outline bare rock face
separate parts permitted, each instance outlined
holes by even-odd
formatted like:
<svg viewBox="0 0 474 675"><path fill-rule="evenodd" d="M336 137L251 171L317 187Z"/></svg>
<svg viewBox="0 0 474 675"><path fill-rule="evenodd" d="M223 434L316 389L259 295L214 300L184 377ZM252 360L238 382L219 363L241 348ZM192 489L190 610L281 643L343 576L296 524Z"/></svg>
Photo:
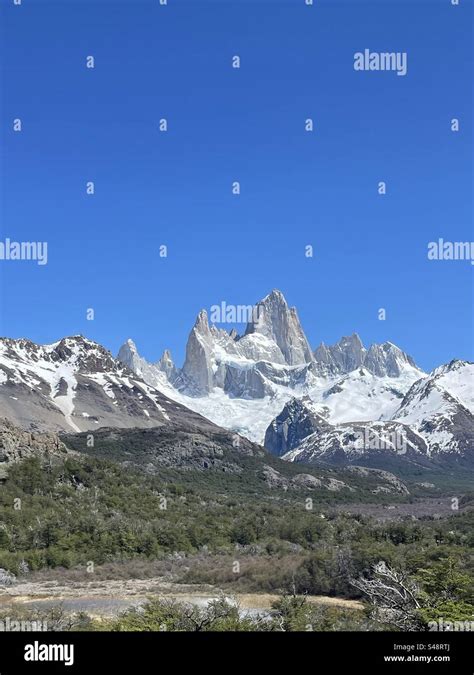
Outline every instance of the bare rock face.
<svg viewBox="0 0 474 675"><path fill-rule="evenodd" d="M340 480L333 478L328 478L327 482L326 487L329 491L338 492L342 490L343 489L348 489L353 490L353 488L348 487L346 483Z"/></svg>
<svg viewBox="0 0 474 675"><path fill-rule="evenodd" d="M76 431L96 430L101 427L144 428L172 425L175 420L189 420L200 424L203 418L167 397L155 386L149 384L121 360L115 360L104 347L81 336L72 336L50 345L39 345L23 340L0 339L0 417L7 418L22 428L32 431ZM165 373L157 369L149 373L150 364L139 357L134 344L129 340L121 351L121 357L138 371L154 377L170 386ZM171 368L170 358L166 357L164 361Z"/></svg>
<svg viewBox="0 0 474 675"><path fill-rule="evenodd" d="M146 375L148 379L147 381L151 379L158 380L157 374L155 372L155 368L139 355L136 345L130 338L121 347L117 356L117 359L136 374L141 377ZM148 383L154 386L150 380Z"/></svg>
<svg viewBox="0 0 474 675"><path fill-rule="evenodd" d="M364 477L374 476L383 480L385 484L374 489L374 493L382 492L403 494L407 495L410 494L406 485L394 474L385 470L363 467L354 465L356 466L348 467L348 471L352 472Z"/></svg>
<svg viewBox="0 0 474 675"><path fill-rule="evenodd" d="M245 335L257 333L262 335L276 343L284 357L286 364L291 365L298 365L313 362L313 354L302 328L295 308L289 308L285 298L279 290L274 290L256 305L257 319L248 323Z"/></svg>
<svg viewBox="0 0 474 675"><path fill-rule="evenodd" d="M289 486L289 480L280 474L277 470L272 467L268 465L264 465L262 471L264 480L268 487L273 488L280 488L284 490L287 490Z"/></svg>
<svg viewBox="0 0 474 675"><path fill-rule="evenodd" d="M22 430L6 419L0 419L0 468L3 463L17 462L30 457L41 457L64 456L70 452L55 433L46 433L30 432Z"/></svg>
<svg viewBox="0 0 474 675"><path fill-rule="evenodd" d="M351 372L362 365L365 359L366 351L358 335L353 333L353 335L341 338L339 342L332 346L328 346L323 343L317 348L314 354L315 360L335 369L336 372L343 373Z"/></svg>
<svg viewBox="0 0 474 675"><path fill-rule="evenodd" d="M178 372L172 358L170 350L165 350L162 356L156 365L165 375L171 384L175 381L178 375Z"/></svg>
<svg viewBox="0 0 474 675"><path fill-rule="evenodd" d="M266 389L266 380L261 371L260 364L256 364L256 366L250 369L242 369L228 364L225 370L225 377L223 385L224 391L239 398L255 399L262 398L268 393Z"/></svg>
<svg viewBox="0 0 474 675"><path fill-rule="evenodd" d="M331 373L345 374L353 371L362 366L371 373L379 377L399 377L405 369L419 370L411 357L395 345L389 342L371 345L367 351L360 338L355 332L352 336L343 337L336 345L328 346L323 343L315 350L314 355L315 361L318 366L323 366Z"/></svg>
<svg viewBox="0 0 474 675"><path fill-rule="evenodd" d="M203 309L198 316L188 339L186 350L186 357L183 369L183 376L193 384L197 394L205 395L210 392L213 387L212 358L213 350L213 338L209 326L207 312Z"/></svg>
<svg viewBox="0 0 474 675"><path fill-rule="evenodd" d="M291 479L284 476L274 468L265 464L262 469L263 479L268 487L272 489L279 489L286 491L289 489L320 490L320 489L332 492L337 492L343 489L347 489L352 490L352 488L342 481L328 476L322 479L307 473L302 473L298 474Z"/></svg>
<svg viewBox="0 0 474 675"><path fill-rule="evenodd" d="M231 396L242 398L261 398L267 394L270 385L283 377L290 378L292 366L307 367L313 360L311 349L302 329L295 308L289 308L282 293L275 290L255 306L244 335L240 337L235 330L228 332L213 325L209 326L207 313L203 309L199 314L187 342L185 363L180 374L175 380L175 386L187 394L203 397L216 387L222 389Z"/></svg>
<svg viewBox="0 0 474 675"><path fill-rule="evenodd" d="M375 344L370 347L364 359L364 366L375 375L380 376L399 377L404 367L409 366L416 368L414 360L391 342L386 342L379 345Z"/></svg>
<svg viewBox="0 0 474 675"><path fill-rule="evenodd" d="M281 456L297 447L307 437L316 432L330 429L328 423L314 410L314 406L309 398L301 399L293 398L286 404L281 412L272 422L267 429L265 436L264 445L274 455Z"/></svg>
<svg viewBox="0 0 474 675"><path fill-rule="evenodd" d="M298 486L309 489L314 489L321 488L323 485L321 480L310 474L302 473L297 475L293 478L292 482Z"/></svg>
<svg viewBox="0 0 474 675"><path fill-rule="evenodd" d="M166 386L167 382L173 384L178 374L177 370L174 364L169 350L165 350L160 360L154 364L150 363L145 359L139 355L136 345L130 338L121 347L117 356L117 359L133 372L144 379L149 385L160 387Z"/></svg>

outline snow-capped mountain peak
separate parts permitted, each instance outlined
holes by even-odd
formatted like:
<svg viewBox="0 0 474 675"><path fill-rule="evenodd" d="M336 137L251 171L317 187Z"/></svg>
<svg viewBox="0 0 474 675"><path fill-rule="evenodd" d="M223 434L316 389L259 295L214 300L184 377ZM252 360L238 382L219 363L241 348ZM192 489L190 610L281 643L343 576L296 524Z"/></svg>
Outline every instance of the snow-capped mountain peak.
<svg viewBox="0 0 474 675"><path fill-rule="evenodd" d="M296 438L298 443L294 448L289 447L284 458L290 461L369 462L383 462L388 457L404 458L416 463L429 461L444 462L455 462L470 466L474 466L474 427L473 402L474 364L462 361L451 362L416 380L408 390L392 414L375 421L373 414L364 421L356 405L365 399L360 394L352 405L352 421L348 420L344 409L341 416L339 407L344 401L345 387L351 382L350 391L354 395L356 379L369 385L375 395L372 400L382 407L384 398L383 391L373 389L376 381L387 382L387 378L380 378L361 369L347 375L341 381L325 392L323 396L331 405L331 415L326 426L319 425L313 431L306 423L300 423L298 416L293 416L291 427L291 438ZM285 438L289 436L278 415L268 427L265 439L266 446L274 453L279 454L279 447L285 445ZM325 410L316 407L317 413ZM280 415L285 417L285 409Z"/></svg>
<svg viewBox="0 0 474 675"><path fill-rule="evenodd" d="M399 377L404 371L409 370L422 375L422 371L417 367L413 359L394 344L387 341L381 344L373 344L367 351L357 333L344 337L339 342L332 346L328 346L323 343L314 351L315 362L323 364L332 372L342 374L351 372L359 367L363 366L372 373L380 377Z"/></svg>
<svg viewBox="0 0 474 675"><path fill-rule="evenodd" d="M355 333L350 336L342 337L340 341L332 346L328 346L323 343L321 343L314 353L315 360L331 368L334 372L343 373L350 372L363 364L366 353L366 351L359 336Z"/></svg>
<svg viewBox="0 0 474 675"><path fill-rule="evenodd" d="M110 352L99 344L81 336L71 336L49 345L39 345L27 340L0 339L0 407L2 415L23 427L30 429L62 431L80 431L104 426L131 427L161 426L169 421L169 414L176 405L170 401L158 390L151 386L122 362L114 359ZM136 359L132 365L138 368L138 353L133 354L132 344L127 344L128 353Z"/></svg>
<svg viewBox="0 0 474 675"><path fill-rule="evenodd" d="M328 429L330 425L327 422L318 412L317 408L309 397L306 396L301 399L293 398L288 401L281 412L272 422L265 433L264 446L274 454L281 456L297 447L301 443L304 438L320 430Z"/></svg>
<svg viewBox="0 0 474 675"><path fill-rule="evenodd" d="M295 309L289 307L282 293L274 290L255 306L243 336L209 322L207 310L200 310L189 336L183 368L177 368L168 349L152 364L142 357L131 338L122 345L116 360L104 347L78 334L48 345L38 345L26 339L0 339L0 413L19 424L33 429L84 430L100 426L150 426L166 424L178 416L200 414L215 423L261 443L264 439L295 461L324 456L325 461L361 456L371 450L366 441L385 444L391 453L423 455L427 459L446 453L465 458L474 449L474 364L456 359L426 375L408 354L389 341L365 348L356 332L329 346L323 343L312 354ZM401 437L401 451L396 447Z"/></svg>
<svg viewBox="0 0 474 675"><path fill-rule="evenodd" d="M393 377L398 377L406 368L418 369L412 358L391 342L385 342L379 345L375 344L371 345L365 357L364 362L365 367L375 374L381 376L387 375Z"/></svg>
<svg viewBox="0 0 474 675"><path fill-rule="evenodd" d="M289 400L294 397L310 396L321 415L330 422L339 422L390 419L411 385L424 374L402 350L389 342L366 349L357 333L344 337L333 346L320 345L313 355L294 308L290 308L283 294L276 289L254 305L244 334L239 336L233 327L229 332L210 322L206 310L200 311L188 339L185 362L181 371L166 359L152 365L134 353L132 358L126 345L119 353L119 358L148 382L176 400L206 416L217 424L236 430L261 443L267 426Z"/></svg>
<svg viewBox="0 0 474 675"><path fill-rule="evenodd" d="M256 305L254 315L248 323L245 333L247 335L258 333L273 341L280 349L286 364L291 365L297 365L312 362L313 356L308 341L301 326L296 309L289 307L283 294L278 290L274 290Z"/></svg>

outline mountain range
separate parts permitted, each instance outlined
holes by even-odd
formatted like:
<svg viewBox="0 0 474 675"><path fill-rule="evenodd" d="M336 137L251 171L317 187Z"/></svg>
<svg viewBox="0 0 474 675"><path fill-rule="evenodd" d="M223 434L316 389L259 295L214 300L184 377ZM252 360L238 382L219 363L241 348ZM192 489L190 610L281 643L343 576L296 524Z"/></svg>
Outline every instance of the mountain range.
<svg viewBox="0 0 474 675"><path fill-rule="evenodd" d="M256 304L242 336L233 327L229 332L209 322L207 311L201 309L188 338L183 368L176 367L168 349L155 364L142 358L131 338L120 349L116 359L102 346L81 336L68 337L50 345L40 346L26 339L0 338L0 414L24 429L41 431L80 432L101 428L201 427L221 427L241 438L263 445L272 453L294 462L366 463L376 459L381 466L387 456L422 464L443 461L474 467L474 364L456 359L426 374L418 367L412 357L390 342L365 347L356 333L331 346L323 344L312 350L294 308L289 307L282 293L276 289Z"/></svg>

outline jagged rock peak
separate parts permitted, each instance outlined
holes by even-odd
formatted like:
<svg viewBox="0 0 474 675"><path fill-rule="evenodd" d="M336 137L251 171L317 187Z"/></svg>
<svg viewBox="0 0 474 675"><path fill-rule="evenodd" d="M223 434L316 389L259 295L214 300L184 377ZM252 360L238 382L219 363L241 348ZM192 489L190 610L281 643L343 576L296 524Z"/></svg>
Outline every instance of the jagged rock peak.
<svg viewBox="0 0 474 675"><path fill-rule="evenodd" d="M460 359L454 359L447 363L439 366L433 370L430 374L431 377L437 377L445 374L451 372L455 372L467 367L474 365L474 363L472 362Z"/></svg>
<svg viewBox="0 0 474 675"><path fill-rule="evenodd" d="M271 453L280 456L295 448L307 437L319 430L330 428L325 419L318 413L315 406L309 397L305 397L301 399L294 397L287 402L280 413L271 423L266 431L264 445Z"/></svg>
<svg viewBox="0 0 474 675"><path fill-rule="evenodd" d="M135 343L131 338L127 339L123 346L123 347L127 347L130 351L137 353L138 353L138 351Z"/></svg>
<svg viewBox="0 0 474 675"><path fill-rule="evenodd" d="M364 360L364 365L369 371L378 376L383 376L387 375L391 377L398 377L406 366L417 367L413 359L394 344L390 342L383 342L385 343L371 345Z"/></svg>
<svg viewBox="0 0 474 675"><path fill-rule="evenodd" d="M168 349L165 349L162 356L159 360L156 365L167 377L170 382L173 382L178 375L178 369L176 368L172 358L171 353Z"/></svg>
<svg viewBox="0 0 474 675"><path fill-rule="evenodd" d="M203 308L198 314L194 326L194 330L198 331L203 334L207 335L210 334L210 330L207 311Z"/></svg>
<svg viewBox="0 0 474 675"><path fill-rule="evenodd" d="M254 319L247 324L245 335L258 333L274 341L280 349L288 365L297 365L313 361L313 356L307 339L301 326L296 309L289 307L283 294L279 290L275 289L257 304Z"/></svg>
<svg viewBox="0 0 474 675"><path fill-rule="evenodd" d="M81 335L66 337L55 343L43 346L36 344L36 351L42 352L43 358L56 362L60 361L65 363L74 364L77 372L105 372L116 368L116 362L109 350L98 343L87 338Z"/></svg>
<svg viewBox="0 0 474 675"><path fill-rule="evenodd" d="M381 377L387 376L392 377L397 377L407 368L418 369L413 359L394 344L388 341L381 344L373 344L366 350L358 334L354 333L350 336L345 336L333 346L327 346L322 342L315 351L314 355L316 362L329 366L342 374L348 373L362 366L375 375Z"/></svg>
<svg viewBox="0 0 474 675"><path fill-rule="evenodd" d="M342 337L334 346L326 346L323 342L315 351L314 356L316 361L332 367L342 373L347 373L363 365L366 353L366 351L358 334L354 333L352 335Z"/></svg>
<svg viewBox="0 0 474 675"><path fill-rule="evenodd" d="M194 326L190 333L187 343L186 350L186 356L182 371L184 378L190 382L195 394L200 395L204 395L210 392L213 387L212 358L213 352L213 333L209 327L208 316L206 310L202 309L197 316Z"/></svg>
<svg viewBox="0 0 474 675"><path fill-rule="evenodd" d="M172 362L172 356L170 350L166 349L165 349L163 353L161 358L160 358L159 362Z"/></svg>
<svg viewBox="0 0 474 675"><path fill-rule="evenodd" d="M136 345L133 340L127 339L125 343L121 346L117 355L117 359L125 365L132 368L136 359L140 359Z"/></svg>

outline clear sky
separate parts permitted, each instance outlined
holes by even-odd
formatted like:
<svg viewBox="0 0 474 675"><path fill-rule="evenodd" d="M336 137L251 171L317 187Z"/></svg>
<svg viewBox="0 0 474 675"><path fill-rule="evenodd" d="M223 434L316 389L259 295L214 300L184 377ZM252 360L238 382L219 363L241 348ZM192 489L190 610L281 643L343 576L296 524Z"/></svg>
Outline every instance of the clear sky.
<svg viewBox="0 0 474 675"><path fill-rule="evenodd" d="M358 332L365 343L390 340L409 352L422 367L428 370L455 357L473 359L473 265L468 261L428 261L426 244L441 237L450 241L473 241L472 81L472 1L452 6L450 0L347 1L317 0L308 8L303 0L180 1L138 0L32 1L1 0L1 240L48 241L48 263L0 261L1 334L45 343L80 332L115 351L131 336L144 356L154 361L169 347L180 366L187 337L199 309L221 302L248 305L278 287L296 307L311 344L336 342L342 335ZM355 51L407 52L408 73L354 71ZM232 181L241 181L241 196L232 195ZM314 118L314 133L305 132L305 119ZM378 195L378 181L387 181L387 195ZM168 132L158 131L159 118L168 119ZM451 132L451 118L460 119L460 132ZM95 195L86 195L86 182L95 181ZM95 69L86 69L86 56L95 57ZM234 55L241 56L241 69L231 68ZM22 132L12 131L15 118L22 119ZM305 245L313 245L314 258L305 258ZM158 255L161 244L168 245L168 258ZM87 308L94 308L95 320L86 320ZM386 309L386 321L378 320L378 309Z"/></svg>

